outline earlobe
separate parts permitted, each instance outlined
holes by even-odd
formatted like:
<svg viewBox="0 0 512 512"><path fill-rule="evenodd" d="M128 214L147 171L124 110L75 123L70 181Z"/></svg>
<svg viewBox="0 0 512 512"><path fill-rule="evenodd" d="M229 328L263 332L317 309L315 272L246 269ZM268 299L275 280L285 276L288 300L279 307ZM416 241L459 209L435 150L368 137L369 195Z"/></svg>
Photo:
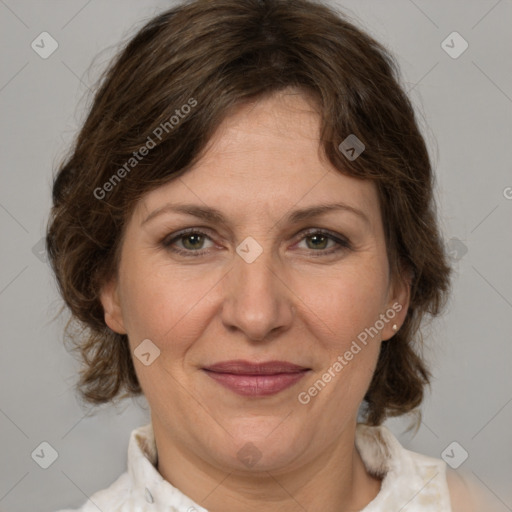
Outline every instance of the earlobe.
<svg viewBox="0 0 512 512"><path fill-rule="evenodd" d="M409 307L411 282L410 279L404 278L400 278L400 279L393 288L393 292L388 302L385 315L389 320L382 332L382 340L384 341L391 338L393 336L399 331L405 319Z"/></svg>
<svg viewBox="0 0 512 512"><path fill-rule="evenodd" d="M104 319L106 324L110 329L119 334L127 334L124 324L118 291L117 281L113 279L103 286L100 295L100 300L102 304L104 312Z"/></svg>

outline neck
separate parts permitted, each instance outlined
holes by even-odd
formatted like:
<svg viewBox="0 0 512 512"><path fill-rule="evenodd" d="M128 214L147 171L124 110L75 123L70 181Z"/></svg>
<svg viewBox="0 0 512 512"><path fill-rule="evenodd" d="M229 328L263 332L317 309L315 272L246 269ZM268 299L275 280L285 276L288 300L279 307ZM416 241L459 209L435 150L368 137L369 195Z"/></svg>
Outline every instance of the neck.
<svg viewBox="0 0 512 512"><path fill-rule="evenodd" d="M242 510L249 512L295 512L305 510L322 510L322 512L345 512L362 509L379 494L381 481L368 473L354 443L355 424L352 429L342 433L336 443L313 460L292 470L266 471L255 471L249 474L232 471L214 466L170 440L154 425L159 455L157 468L162 477L200 505L212 512L238 512Z"/></svg>

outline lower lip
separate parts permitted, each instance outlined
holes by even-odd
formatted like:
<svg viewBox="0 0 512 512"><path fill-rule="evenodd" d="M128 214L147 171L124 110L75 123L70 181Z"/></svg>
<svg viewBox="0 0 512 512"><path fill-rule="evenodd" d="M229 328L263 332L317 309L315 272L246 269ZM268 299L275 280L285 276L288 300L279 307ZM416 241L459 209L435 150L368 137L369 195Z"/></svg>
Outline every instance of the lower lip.
<svg viewBox="0 0 512 512"><path fill-rule="evenodd" d="M305 376L307 371L292 373L269 375L244 375L214 372L205 370L207 375L225 387L240 395L247 396L267 396L275 394L293 385Z"/></svg>

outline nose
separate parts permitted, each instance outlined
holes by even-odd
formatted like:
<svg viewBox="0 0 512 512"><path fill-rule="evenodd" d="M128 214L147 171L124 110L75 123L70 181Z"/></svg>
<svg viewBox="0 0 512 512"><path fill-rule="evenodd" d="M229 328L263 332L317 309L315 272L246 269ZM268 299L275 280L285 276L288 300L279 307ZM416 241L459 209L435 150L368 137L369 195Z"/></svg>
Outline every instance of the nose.
<svg viewBox="0 0 512 512"><path fill-rule="evenodd" d="M254 341L268 341L289 328L292 324L295 308L293 302L294 295L285 282L286 276L282 267L273 260L272 252L268 250L261 253L254 261L250 262L236 254L233 267L224 280L224 290L222 311L221 315L223 324L229 331L240 330L247 339Z"/></svg>

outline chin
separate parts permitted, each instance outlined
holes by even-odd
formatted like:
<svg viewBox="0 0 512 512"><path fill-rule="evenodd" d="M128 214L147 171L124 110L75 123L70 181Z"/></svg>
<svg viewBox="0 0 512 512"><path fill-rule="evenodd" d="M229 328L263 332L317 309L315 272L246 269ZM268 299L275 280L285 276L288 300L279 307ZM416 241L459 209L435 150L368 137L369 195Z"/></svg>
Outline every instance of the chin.
<svg viewBox="0 0 512 512"><path fill-rule="evenodd" d="M274 471L291 467L302 452L301 446L305 449L310 443L303 428L297 428L285 417L245 418L235 427L226 428L232 436L227 438L224 451L215 450L224 464L235 470L243 472Z"/></svg>

